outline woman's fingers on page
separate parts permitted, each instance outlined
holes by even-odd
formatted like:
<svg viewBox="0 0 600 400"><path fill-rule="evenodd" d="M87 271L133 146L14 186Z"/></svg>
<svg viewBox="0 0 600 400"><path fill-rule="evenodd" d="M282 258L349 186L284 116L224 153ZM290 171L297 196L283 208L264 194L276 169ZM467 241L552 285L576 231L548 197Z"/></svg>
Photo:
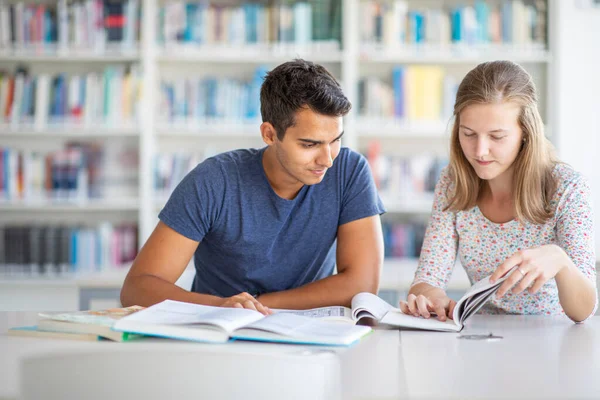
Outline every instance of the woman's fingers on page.
<svg viewBox="0 0 600 400"><path fill-rule="evenodd" d="M490 283L494 283L495 281L503 276L515 266L520 264L522 261L522 251L518 251L504 261L489 278Z"/></svg>
<svg viewBox="0 0 600 400"><path fill-rule="evenodd" d="M432 306L431 302L424 296L422 295L418 295L416 301L419 314L425 318L429 318L430 314L429 310Z"/></svg>
<svg viewBox="0 0 600 400"><path fill-rule="evenodd" d="M399 307L402 312L402 313L407 314L411 313L410 312L408 305L409 304L405 301L401 300L399 303Z"/></svg>
<svg viewBox="0 0 600 400"><path fill-rule="evenodd" d="M418 309L416 304L416 300L417 296L413 294L409 294L407 298L407 303L409 310L410 314L414 315L412 316L418 317L419 315Z"/></svg>
<svg viewBox="0 0 600 400"><path fill-rule="evenodd" d="M511 291L512 294L518 294L525 290L528 287L535 281L536 277L535 273L532 272L534 271L526 271L524 267L520 265L520 272L521 270L525 274L522 278ZM517 270L516 272L519 276L523 274L519 274Z"/></svg>
<svg viewBox="0 0 600 400"><path fill-rule="evenodd" d="M496 293L496 298L500 298L514 286L516 285L519 280L523 278L525 274L520 272L520 270L514 272L511 276L502 283Z"/></svg>
<svg viewBox="0 0 600 400"><path fill-rule="evenodd" d="M448 309L448 317L451 319L453 319L453 313L457 303L454 300L450 299Z"/></svg>
<svg viewBox="0 0 600 400"><path fill-rule="evenodd" d="M438 320L443 321L445 321L447 317L446 316L446 311L445 304L440 300L436 300L432 302L433 304L433 310L437 315Z"/></svg>

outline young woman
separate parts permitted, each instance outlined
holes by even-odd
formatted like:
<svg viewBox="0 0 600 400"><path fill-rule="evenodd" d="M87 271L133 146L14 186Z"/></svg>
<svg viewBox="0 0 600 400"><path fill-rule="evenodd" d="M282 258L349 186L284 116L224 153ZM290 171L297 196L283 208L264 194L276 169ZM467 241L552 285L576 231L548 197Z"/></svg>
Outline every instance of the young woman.
<svg viewBox="0 0 600 400"><path fill-rule="evenodd" d="M583 321L595 312L597 302L593 220L589 185L581 175L555 158L552 147L545 137L543 124L538 111L536 90L531 77L521 66L506 60L482 63L469 72L459 86L454 107L455 120L451 136L450 165L443 171L435 190L435 199L418 266L407 300L399 302L403 312L429 318L434 311L440 320L451 318L455 302L448 297L444 290L451 277L457 252L472 284L491 274L490 280L495 281L517 265L517 270L502 284L495 296L480 311L489 314L565 314L575 322Z"/></svg>

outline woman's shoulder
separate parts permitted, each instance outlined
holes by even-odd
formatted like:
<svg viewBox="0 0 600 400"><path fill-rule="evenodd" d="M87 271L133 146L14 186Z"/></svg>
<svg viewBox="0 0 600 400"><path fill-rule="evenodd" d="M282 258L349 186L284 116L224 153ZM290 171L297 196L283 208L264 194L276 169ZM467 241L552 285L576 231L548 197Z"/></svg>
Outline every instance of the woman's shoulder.
<svg viewBox="0 0 600 400"><path fill-rule="evenodd" d="M585 176L567 164L563 163L557 163L553 169L552 174L556 183L555 193L553 197L553 203L557 206L563 203L561 200L569 198L574 193L583 193L587 190L589 190L589 184Z"/></svg>
<svg viewBox="0 0 600 400"><path fill-rule="evenodd" d="M438 200L446 206L454 191L455 185L455 181L450 167L449 165L442 168L435 187L435 196Z"/></svg>
<svg viewBox="0 0 600 400"><path fill-rule="evenodd" d="M553 167L552 175L555 180L556 184L557 192L563 192L574 185L585 184L586 180L584 176L579 172L569 165L565 163L558 163Z"/></svg>

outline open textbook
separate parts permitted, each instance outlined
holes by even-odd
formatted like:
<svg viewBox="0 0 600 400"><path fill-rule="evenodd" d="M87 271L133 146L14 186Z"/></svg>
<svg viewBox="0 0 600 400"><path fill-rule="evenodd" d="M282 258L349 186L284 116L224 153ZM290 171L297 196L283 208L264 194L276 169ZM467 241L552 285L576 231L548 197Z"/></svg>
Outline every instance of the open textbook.
<svg viewBox="0 0 600 400"><path fill-rule="evenodd" d="M403 328L420 329L424 330L457 332L462 330L465 321L485 304L498 289L502 282L509 277L512 271L494 283L490 285L489 276L476 283L458 300L453 313L453 319L448 319L444 322L440 321L434 316L428 319L405 314L398 308L394 307L377 296L371 293L365 292L355 295L352 300L352 309L340 306L319 308L306 310L273 310L277 313L291 314L310 317L325 320L355 323L362 318L370 318L376 320L380 323Z"/></svg>
<svg viewBox="0 0 600 400"><path fill-rule="evenodd" d="M169 300L166 300L118 320L111 328L115 331L186 340L219 343L226 342L231 339L291 343L348 346L372 331L369 327L340 324L292 314L278 313L266 316L256 311L247 309L214 307Z"/></svg>

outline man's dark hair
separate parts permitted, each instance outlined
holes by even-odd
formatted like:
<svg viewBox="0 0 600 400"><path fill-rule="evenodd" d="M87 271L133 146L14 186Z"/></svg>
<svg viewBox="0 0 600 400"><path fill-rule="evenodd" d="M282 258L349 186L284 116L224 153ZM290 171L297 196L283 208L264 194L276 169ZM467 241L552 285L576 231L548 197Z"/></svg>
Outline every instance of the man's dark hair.
<svg viewBox="0 0 600 400"><path fill-rule="evenodd" d="M335 79L323 66L300 59L295 60L281 64L267 74L260 90L260 97L262 121L271 123L275 128L279 140L283 140L287 128L295 124L295 113L302 108L308 108L317 113L329 116L344 116L351 110L351 103L343 93L339 84Z"/></svg>

